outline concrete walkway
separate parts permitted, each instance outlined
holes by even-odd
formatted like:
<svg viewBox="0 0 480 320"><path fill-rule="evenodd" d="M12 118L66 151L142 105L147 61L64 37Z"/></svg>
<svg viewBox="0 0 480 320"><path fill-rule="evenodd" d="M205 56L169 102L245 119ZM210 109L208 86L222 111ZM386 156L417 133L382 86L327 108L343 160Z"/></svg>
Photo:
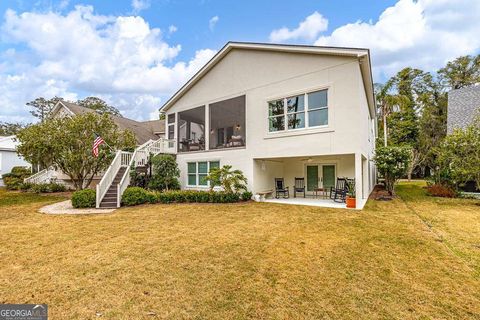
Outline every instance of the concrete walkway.
<svg viewBox="0 0 480 320"><path fill-rule="evenodd" d="M96 214L111 213L117 209L106 209L86 208L78 209L73 207L70 200L65 200L67 201L60 202L45 206L39 209L39 213L50 214L67 214L71 215L80 214L78 215L87 214Z"/></svg>

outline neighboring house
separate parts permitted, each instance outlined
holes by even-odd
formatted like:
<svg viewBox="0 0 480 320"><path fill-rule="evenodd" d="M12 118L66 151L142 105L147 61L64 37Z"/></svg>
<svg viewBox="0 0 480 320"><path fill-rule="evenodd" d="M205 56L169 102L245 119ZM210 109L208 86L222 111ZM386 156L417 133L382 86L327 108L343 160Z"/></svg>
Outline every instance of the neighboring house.
<svg viewBox="0 0 480 320"><path fill-rule="evenodd" d="M133 132L138 146L142 146L164 138L165 133L165 120L156 120L141 122L118 116L111 115L113 122L117 125L120 130L129 130ZM57 170L53 168L48 168L26 179L27 182L36 183L42 183L54 181L70 186L71 182L70 178L60 170ZM50 114L51 117L69 117L77 115L97 111L69 102L59 101ZM96 185L102 178L104 174L102 174L92 180L92 185Z"/></svg>
<svg viewBox="0 0 480 320"><path fill-rule="evenodd" d="M471 124L475 116L480 116L480 85L453 90L448 93L447 133L452 133L454 129L458 128L462 129Z"/></svg>
<svg viewBox="0 0 480 320"><path fill-rule="evenodd" d="M337 177L356 178L356 188L357 208L362 208L375 184L376 172L373 160L375 144L375 109L369 50L365 49L230 42L161 107L161 111L167 115L167 138L172 146L174 140L177 161L181 172L180 181L183 189L208 189L208 182L203 180L211 168L226 165L242 170L248 179L248 188L255 193L274 189L274 178L282 178L291 191L296 177L304 177L309 197L320 187L327 188L335 185Z"/></svg>
<svg viewBox="0 0 480 320"><path fill-rule="evenodd" d="M15 140L15 136L13 135L11 136L0 136L0 186L4 186L3 181L1 176L6 173L10 173L13 167L18 166L31 167L31 165L27 162L20 156L16 153L16 147L19 143Z"/></svg>

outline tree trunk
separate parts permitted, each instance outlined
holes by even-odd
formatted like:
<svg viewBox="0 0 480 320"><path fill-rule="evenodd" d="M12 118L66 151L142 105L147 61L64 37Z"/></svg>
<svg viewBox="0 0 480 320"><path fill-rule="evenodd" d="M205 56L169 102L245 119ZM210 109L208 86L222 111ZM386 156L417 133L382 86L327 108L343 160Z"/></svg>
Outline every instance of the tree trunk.
<svg viewBox="0 0 480 320"><path fill-rule="evenodd" d="M386 112L382 112L384 113L383 116L383 123L384 139L384 146L387 147L387 119Z"/></svg>

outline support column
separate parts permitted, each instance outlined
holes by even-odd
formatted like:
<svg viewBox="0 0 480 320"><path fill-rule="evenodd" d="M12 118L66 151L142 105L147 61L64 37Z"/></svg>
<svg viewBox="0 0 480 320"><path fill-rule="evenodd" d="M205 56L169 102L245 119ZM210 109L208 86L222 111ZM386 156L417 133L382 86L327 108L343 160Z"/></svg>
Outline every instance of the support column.
<svg viewBox="0 0 480 320"><path fill-rule="evenodd" d="M358 209L363 201L363 192L362 187L363 183L362 166L362 155L359 153L355 153L355 181L356 191L355 189L356 195L356 206Z"/></svg>
<svg viewBox="0 0 480 320"><path fill-rule="evenodd" d="M205 121L204 130L205 146L205 150L209 150L210 131L210 119L209 104L206 104L205 109Z"/></svg>

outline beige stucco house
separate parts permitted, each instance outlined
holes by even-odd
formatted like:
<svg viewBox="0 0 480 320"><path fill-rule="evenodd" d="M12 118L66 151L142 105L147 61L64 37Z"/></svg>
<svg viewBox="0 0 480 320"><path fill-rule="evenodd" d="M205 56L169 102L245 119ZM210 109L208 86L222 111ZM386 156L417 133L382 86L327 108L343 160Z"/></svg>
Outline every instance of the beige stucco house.
<svg viewBox="0 0 480 320"><path fill-rule="evenodd" d="M283 178L287 186L293 187L295 177L305 177L308 195L312 196L316 188L334 186L337 177L354 178L356 182L357 208L362 208L374 186L376 174L372 159L375 146L375 109L369 50L365 49L286 45L229 42L193 77L161 107L161 111L166 114L166 135L175 151L181 174L180 181L183 188L199 189L208 188L208 183L204 179L210 168L227 164L243 171L248 179L248 187L255 193L274 189L274 178Z"/></svg>

